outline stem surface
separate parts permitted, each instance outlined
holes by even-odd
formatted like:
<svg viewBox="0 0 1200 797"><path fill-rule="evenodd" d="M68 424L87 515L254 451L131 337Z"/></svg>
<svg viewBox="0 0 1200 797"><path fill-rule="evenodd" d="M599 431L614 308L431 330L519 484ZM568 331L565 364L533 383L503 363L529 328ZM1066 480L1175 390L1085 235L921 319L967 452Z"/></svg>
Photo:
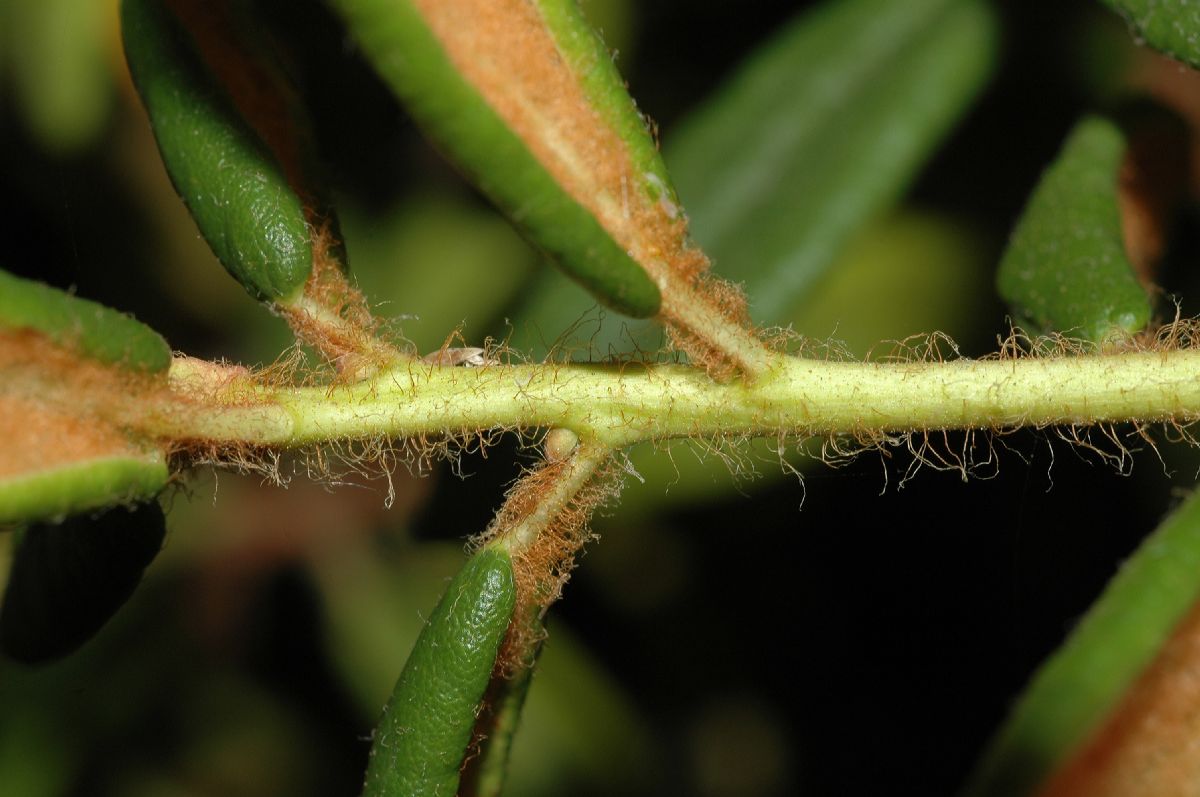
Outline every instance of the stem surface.
<svg viewBox="0 0 1200 797"><path fill-rule="evenodd" d="M692 367L669 365L494 365L477 368L441 367L411 361L357 384L312 387L247 386L214 399L195 396L145 415L142 431L155 436L295 448L328 440L470 432L492 428L567 427L584 439L617 449L642 440L694 436L865 434L957 428L989 428L1166 420L1185 423L1200 417L1200 351L1182 350L1090 356L911 363L850 363L781 357L764 378L720 385ZM178 359L171 372L173 383L186 388L189 365Z"/></svg>

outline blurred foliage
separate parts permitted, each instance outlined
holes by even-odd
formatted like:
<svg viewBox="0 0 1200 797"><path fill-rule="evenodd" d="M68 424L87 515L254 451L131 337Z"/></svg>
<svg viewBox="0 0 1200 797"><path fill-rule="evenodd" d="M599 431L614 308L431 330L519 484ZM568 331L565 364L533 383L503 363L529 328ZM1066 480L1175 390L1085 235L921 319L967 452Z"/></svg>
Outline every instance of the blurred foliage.
<svg viewBox="0 0 1200 797"><path fill-rule="evenodd" d="M1040 669L975 771L967 793L974 797L1000 796L1030 792L1062 761L1063 757L1089 735L1124 698L1130 685L1151 663L1184 616L1194 607L1200 588L1194 575L1200 565L1200 495L1196 494L1175 510L1124 564L1063 645Z"/></svg>
<svg viewBox="0 0 1200 797"><path fill-rule="evenodd" d="M5 1L0 9L4 63L16 100L31 131L47 150L60 156L69 156L85 150L102 135L113 109L114 92L111 45L114 31L114 0L46 0L39 2Z"/></svg>
<svg viewBox="0 0 1200 797"><path fill-rule="evenodd" d="M894 490L913 462L902 450L831 471L787 452L807 472L804 485L782 479L774 444L753 447L734 478L714 453L679 444L672 461L635 452L624 503L596 524L603 540L586 555L557 612L514 755L512 794L674 794L723 795L949 793L959 785L1014 694L1141 537L1154 526L1172 488L1196 472L1187 455L1174 483L1143 453L1133 478L1122 478L1033 433L1000 440L997 478L960 484L955 475L925 473ZM17 795L352 795L359 791L370 729L420 623L458 561L462 539L484 527L525 452L507 442L493 456L467 458L462 481L442 467L425 481L394 473L395 503L385 511L386 485L351 474L332 492L296 476L287 492L260 487L252 477L202 476L170 497L166 547L127 609L77 655L42 671L0 665L0 783ZM184 352L253 363L270 361L288 344L288 331L224 275L171 191L118 57L114 2L0 0L0 171L7 244L0 266L136 314ZM1133 47L1115 16L1086 2L1025 2L996 4L1004 31L994 84L928 160L916 155L854 215L800 289L772 296L769 322L862 356L889 353L876 343L936 329L952 332L966 355L991 351L1006 313L986 287L1009 229L1039 174L1081 112L1135 89L1173 97L1157 59ZM551 350L581 358L662 345L657 335L599 310L569 282L550 270L422 141L316 0L287 4L278 24L307 57L298 71L341 211L352 271L380 310L425 351L459 328L469 346L490 335L537 359ZM659 123L668 156L692 115L763 42L787 29L798 4L759 0L739 5L588 0L642 109ZM1157 280L1168 292L1195 289L1195 275L1177 267L1197 251L1188 227ZM736 281L751 277L721 255L716 269ZM810 213L827 212L828 187L805 200ZM793 165L788 188L802 189L807 170ZM849 125L835 108L827 123Z"/></svg>

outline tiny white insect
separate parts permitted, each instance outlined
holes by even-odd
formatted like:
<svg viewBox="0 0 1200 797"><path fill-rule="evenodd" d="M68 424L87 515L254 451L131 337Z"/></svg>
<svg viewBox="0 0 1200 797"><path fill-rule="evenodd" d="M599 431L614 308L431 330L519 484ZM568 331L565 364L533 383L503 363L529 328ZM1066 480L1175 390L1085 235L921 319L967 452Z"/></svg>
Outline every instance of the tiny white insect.
<svg viewBox="0 0 1200 797"><path fill-rule="evenodd" d="M478 367L495 363L495 361L487 357L485 349L476 347L446 347L422 356L423 361L434 365L451 366Z"/></svg>

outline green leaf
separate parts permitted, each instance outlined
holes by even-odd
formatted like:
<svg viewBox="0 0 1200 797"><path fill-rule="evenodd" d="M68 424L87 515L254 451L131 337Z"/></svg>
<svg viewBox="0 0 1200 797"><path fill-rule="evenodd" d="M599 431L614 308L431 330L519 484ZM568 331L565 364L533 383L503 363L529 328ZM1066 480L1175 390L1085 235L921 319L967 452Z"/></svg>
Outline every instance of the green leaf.
<svg viewBox="0 0 1200 797"><path fill-rule="evenodd" d="M165 340L154 331L126 315L94 302L76 297L38 282L22 279L0 269L0 329L30 329L42 333L59 345L100 361L139 371L156 372L167 370L171 361L171 350Z"/></svg>
<svg viewBox="0 0 1200 797"><path fill-rule="evenodd" d="M0 524L59 519L73 513L149 498L160 492L170 478L164 451L125 440L121 431L113 428L100 448L81 445L73 430L89 416L73 416L74 408L46 407L42 418L25 418L27 400L18 364L8 363L13 368L0 368L0 399L21 442L11 440L0 468ZM132 318L100 304L0 271L0 334L34 331L60 346L101 362L141 374L163 374L171 364L171 349L160 335ZM21 348L19 336L14 346Z"/></svg>
<svg viewBox="0 0 1200 797"><path fill-rule="evenodd" d="M1135 36L1150 46L1196 68L1200 68L1200 9L1187 0L1102 0L1105 4L1118 13L1129 23Z"/></svg>
<svg viewBox="0 0 1200 797"><path fill-rule="evenodd" d="M721 275L744 284L753 317L761 323L776 323L812 287L863 223L897 197L982 87L994 64L997 26L987 4L970 0L852 0L827 3L797 20L757 52L716 95L667 140L666 159L698 243L709 253Z"/></svg>
<svg viewBox="0 0 1200 797"><path fill-rule="evenodd" d="M637 109L605 43L588 23L576 0L534 0L563 57L580 80L593 108L606 124L616 131L632 158L635 172L641 179L642 186L631 186L629 190L649 190L654 200L677 204L678 200L647 122Z"/></svg>
<svg viewBox="0 0 1200 797"><path fill-rule="evenodd" d="M161 492L171 476L162 451L149 451L140 455L133 453L105 455L0 477L0 525L38 520L56 520L71 514L150 498Z"/></svg>
<svg viewBox="0 0 1200 797"><path fill-rule="evenodd" d="M1139 282L1125 250L1118 200L1118 174L1126 149L1126 137L1115 123L1096 116L1082 120L1071 133L1058 157L1042 177L1019 221L998 270L997 284L1002 297L1011 305L1019 323L1037 333L1055 331L1099 343L1114 334L1137 332L1148 323L1152 310L1148 295Z"/></svg>
<svg viewBox="0 0 1200 797"><path fill-rule="evenodd" d="M1124 565L1060 649L1039 669L980 763L965 793L971 797L1011 797L1033 793L1038 784L1103 722L1136 677L1150 663L1177 624L1200 597L1200 491L1173 513L1139 548Z"/></svg>
<svg viewBox="0 0 1200 797"><path fill-rule="evenodd" d="M552 630L553 642L544 649L514 743L506 794L546 797L561 794L563 782L588 783L600 794L646 793L646 774L662 754L657 741L619 686L567 625L559 624ZM373 717L392 691L396 681L395 664L410 652L428 613L452 575L462 567L462 545L450 543L390 544L382 551L373 539L364 538L346 542L314 561L314 573L323 595L326 634L332 659L360 712Z"/></svg>
<svg viewBox="0 0 1200 797"><path fill-rule="evenodd" d="M517 595L510 557L506 551L485 548L472 556L449 585L411 652L375 734L363 795L369 797L453 797L457 792L460 770L482 700L513 612Z"/></svg>
<svg viewBox="0 0 1200 797"><path fill-rule="evenodd" d="M165 533L165 522L161 508L153 501L131 510L116 508L96 517L77 515L58 525L36 523L22 530L0 611L0 650L10 658L27 663L39 663L68 654L92 637L130 597L145 569L161 548Z"/></svg>
<svg viewBox="0 0 1200 797"><path fill-rule="evenodd" d="M596 299L635 317L647 317L657 313L661 299L657 286L576 197L572 197L540 163L525 142L484 99L479 90L462 75L413 3L406 0L338 0L334 2L366 57L428 135L486 195L494 201L537 247L549 255L568 275L589 290ZM615 72L590 30L579 27L583 20L563 3L545 3L555 24L570 27L578 36L562 50L567 59L591 58L595 69L586 74L589 88L604 84L600 91L611 100ZM619 118L626 133L633 104L620 88L629 111L621 114L604 104L598 112L608 121ZM646 147L638 147L639 161L646 157Z"/></svg>
<svg viewBox="0 0 1200 797"><path fill-rule="evenodd" d="M123 0L120 12L126 57L135 83L151 122L162 158L175 187L219 261L252 295L263 301L290 300L300 293L312 269L313 251L303 201L288 183L283 167L237 111L227 95L217 86L197 53L194 42L160 0Z"/></svg>
<svg viewBox="0 0 1200 797"><path fill-rule="evenodd" d="M700 109L666 137L666 161L690 220L691 234L712 258L720 275L744 285L754 319L763 324L787 324L795 307L810 295L858 230L899 195L985 83L994 63L996 24L986 5L972 0L920 0L900 4L883 0L831 2L799 18L757 51ZM548 275L536 283L514 320L513 346L538 350L587 314L591 305ZM584 323L581 334L598 356L642 350L653 353L663 345L660 331L649 324L612 316L602 324Z"/></svg>

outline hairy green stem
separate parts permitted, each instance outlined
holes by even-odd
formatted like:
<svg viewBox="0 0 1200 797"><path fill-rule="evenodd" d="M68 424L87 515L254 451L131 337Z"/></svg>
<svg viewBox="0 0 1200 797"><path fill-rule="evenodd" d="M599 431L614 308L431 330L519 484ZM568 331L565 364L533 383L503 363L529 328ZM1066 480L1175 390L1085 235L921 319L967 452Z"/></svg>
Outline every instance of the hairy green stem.
<svg viewBox="0 0 1200 797"><path fill-rule="evenodd" d="M1092 356L910 363L848 363L781 357L769 373L753 382L716 383L691 367L668 365L494 365L478 368L444 367L408 362L361 383L316 387L249 386L224 399L147 413L142 431L159 437L294 447L335 439L410 436L511 427L567 427L584 439L616 449L646 439L721 435L864 434L950 428L995 428L1130 421L1171 420L1182 423L1200 417L1200 351L1180 350ZM189 366L177 360L171 377L186 386Z"/></svg>
<svg viewBox="0 0 1200 797"><path fill-rule="evenodd" d="M494 538L514 556L535 543L538 536L552 524L612 456L614 452L608 446L598 443L582 442L566 463L561 473L538 498L536 508L511 527L494 529Z"/></svg>
<svg viewBox="0 0 1200 797"><path fill-rule="evenodd" d="M327 306L320 301L306 294L302 294L285 305L285 314L300 339L310 343L335 364L340 372L360 373L364 378L375 370L378 364L405 361L413 356L374 334L355 321L347 318L336 308ZM302 323L296 326L296 319L302 319ZM306 334L311 330L314 334Z"/></svg>
<svg viewBox="0 0 1200 797"><path fill-rule="evenodd" d="M497 797L503 789L511 748L534 669L546 633L541 621L549 605L557 600L574 555L589 538L585 523L595 505L595 490L589 498L587 488L613 456L612 450L603 444L581 441L562 460L549 459L542 469L530 471L514 486L490 527L475 543L480 549L495 548L507 551L512 556L519 597L501 654L476 721L474 736L478 755L466 761L460 793L466 797Z"/></svg>
<svg viewBox="0 0 1200 797"><path fill-rule="evenodd" d="M663 297L663 310L659 320L671 323L710 346L735 365L745 377L754 380L767 376L777 356L749 327L727 317L713 308L702 294L678 276L668 272L659 281Z"/></svg>

